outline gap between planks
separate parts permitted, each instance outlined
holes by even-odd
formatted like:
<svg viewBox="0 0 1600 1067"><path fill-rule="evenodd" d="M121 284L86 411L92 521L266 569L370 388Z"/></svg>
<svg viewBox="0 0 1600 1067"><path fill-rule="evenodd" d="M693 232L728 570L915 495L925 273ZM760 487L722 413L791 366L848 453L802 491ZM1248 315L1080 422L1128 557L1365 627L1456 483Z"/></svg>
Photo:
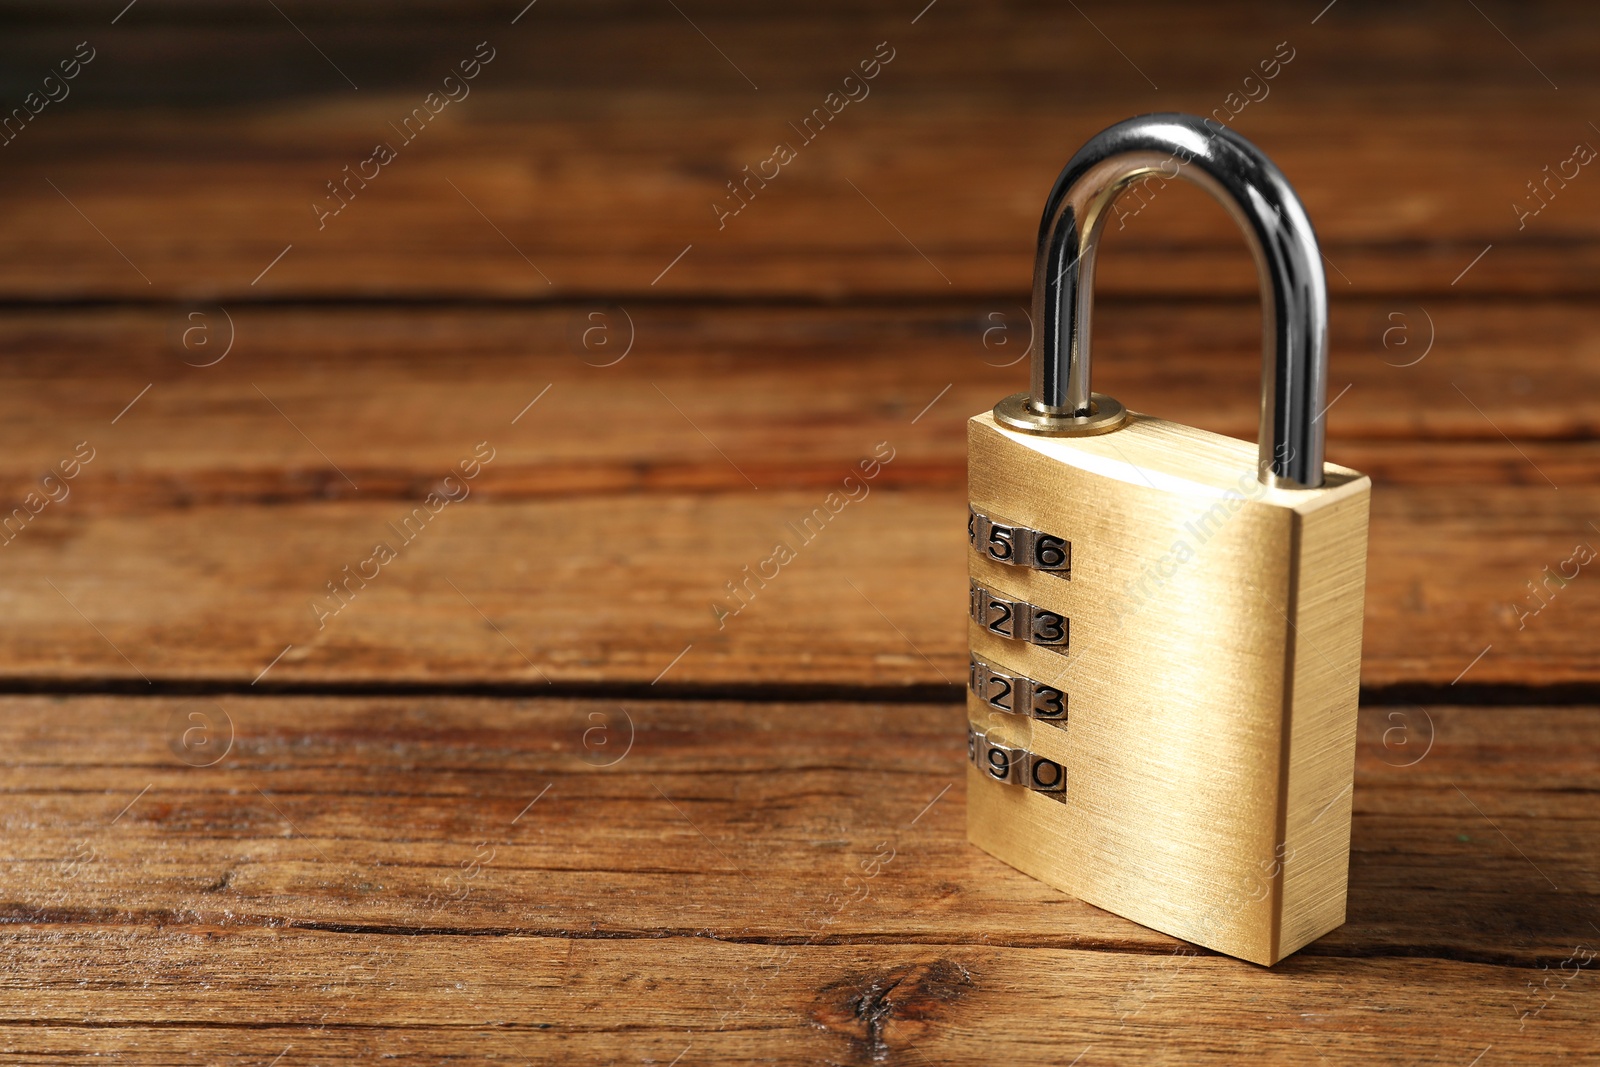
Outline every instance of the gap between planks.
<svg viewBox="0 0 1600 1067"><path fill-rule="evenodd" d="M402 697L433 698L616 700L674 702L910 704L959 704L965 700L965 687L959 684L867 685L848 683L707 683L468 681L449 682L313 679L253 682L241 679L94 677L0 678L0 697L49 695L159 698L209 696L241 696L326 698ZM1361 687L1359 703L1364 707L1403 707L1423 705L1482 707L1567 707L1600 705L1600 683L1403 683Z"/></svg>
<svg viewBox="0 0 1600 1067"><path fill-rule="evenodd" d="M960 937L915 933L790 934L736 936L699 927L622 929L498 926L405 925L388 923L358 923L290 919L268 914L254 916L237 913L227 925L187 922L181 912L163 911L108 914L96 911L46 910L27 918L0 912L0 933L9 928L111 928L179 930L188 935L248 933L271 929L351 936L398 937L527 938L563 941L605 941L618 942L686 940L759 947L820 947L886 946L933 950L957 948L1075 951L1134 956L1168 957L1177 954L1230 959L1226 954L1186 942L1141 941L1115 938L1026 936L1003 938L988 934ZM1440 945L1405 945L1393 950L1366 950L1354 945L1324 944L1318 940L1298 950L1290 957L1347 960L1427 959L1481 966L1523 969L1549 966L1540 953L1483 952Z"/></svg>

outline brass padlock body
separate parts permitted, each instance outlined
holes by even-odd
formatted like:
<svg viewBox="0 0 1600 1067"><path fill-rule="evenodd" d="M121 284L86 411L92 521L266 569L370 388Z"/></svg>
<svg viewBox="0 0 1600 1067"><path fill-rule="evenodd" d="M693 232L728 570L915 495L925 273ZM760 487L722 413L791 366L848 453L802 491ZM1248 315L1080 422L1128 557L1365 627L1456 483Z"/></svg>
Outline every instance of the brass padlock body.
<svg viewBox="0 0 1600 1067"><path fill-rule="evenodd" d="M1070 542L1071 576L998 562L980 544L970 551L970 576L976 585L1069 618L1070 643L1063 649L1000 636L969 620L971 652L992 665L1053 686L1067 695L1065 721L1001 711L968 689L969 722L1064 767L1066 790L1052 793L1002 784L986 766L969 768L969 839L1004 862L1076 897L1163 932L1255 962L1272 963L1344 922L1370 482L1363 474L1329 464L1319 490L1272 489L1258 482L1255 445L1135 413L1120 430L1095 437L1045 437L1004 429L986 411L968 421L971 508L999 523L1045 532Z"/></svg>

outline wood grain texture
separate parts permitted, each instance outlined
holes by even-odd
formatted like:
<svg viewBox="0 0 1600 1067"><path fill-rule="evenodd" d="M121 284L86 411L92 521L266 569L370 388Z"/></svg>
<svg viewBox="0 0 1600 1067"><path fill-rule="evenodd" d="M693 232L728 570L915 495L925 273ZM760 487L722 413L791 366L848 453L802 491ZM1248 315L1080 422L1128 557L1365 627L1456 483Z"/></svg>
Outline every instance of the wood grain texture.
<svg viewBox="0 0 1600 1067"><path fill-rule="evenodd" d="M902 454L881 475L895 487L961 487L965 471L964 420L1025 386L1029 325L1015 301L841 307L611 304L562 307L297 308L180 304L161 310L12 311L0 317L8 388L0 391L0 502L12 502L82 440L100 451L76 482L72 508L98 509L419 497L479 440L490 439L498 453L483 492L502 500L631 492L824 488L879 440L890 439ZM1600 424L1600 319L1582 302L1505 300L1434 302L1397 298L1333 304L1329 458L1369 473L1381 487L1503 484L1573 488L1596 484L1594 432ZM1095 386L1139 410L1241 438L1255 434L1260 387L1259 314L1252 301L1112 301L1097 309Z"/></svg>
<svg viewBox="0 0 1600 1067"><path fill-rule="evenodd" d="M1281 163L1306 202L1332 264L1332 285L1347 292L1591 293L1600 261L1600 182L1572 179L1528 222L1511 206L1594 134L1585 102L1598 83L1586 46L1593 14L1578 2L1481 15L1441 1L1398 8L1349 5L1322 18L1253 3L1080 12L1048 4L941 6L915 22L897 6L741 8L707 4L689 20L665 5L538 6L515 26L501 9L415 7L403 18L296 10L318 52L278 13L145 12L90 31L86 14L38 20L11 44L7 97L15 103L87 34L100 52L65 101L48 107L8 146L0 188L0 294L13 298L502 295L541 300L554 296L724 292L750 295L995 294L1026 288L1041 202L1071 148L1128 113L1239 107L1245 79L1280 51L1295 56L1231 122ZM1105 292L1251 293L1255 284L1247 253L1224 213L1191 189L1165 189L1110 239L1100 283ZM448 106L408 145L392 129L483 39L497 52L464 101ZM858 103L847 105L809 145L792 129L882 42L896 54ZM336 218L319 223L310 205L384 140L400 153ZM781 142L794 142L799 156L722 223L711 207ZM291 243L295 248L257 284L257 276Z"/></svg>
<svg viewBox="0 0 1600 1067"><path fill-rule="evenodd" d="M0 396L0 482L9 515L82 440L96 456L4 545L0 673L12 679L156 678L248 682L293 643L264 684L403 681L440 683L649 682L693 643L663 684L944 685L961 679L962 421L1022 381L982 304L958 308L689 308L649 305L602 320L635 349L615 365L597 337L582 343L592 309L241 309L232 319L233 351L201 369L229 336L219 310L19 312L5 321L14 385ZM1336 316L1331 456L1376 478L1365 670L1366 684L1449 683L1489 644L1465 682L1553 685L1595 680L1588 630L1597 595L1581 578L1550 599L1542 576L1596 536L1595 383L1586 354L1600 345L1591 315L1571 304L1474 303L1435 308L1435 352L1412 366L1383 302L1350 302ZM1100 382L1132 404L1229 434L1252 433L1257 389L1256 313L1249 303L1171 306L1110 301L1102 312ZM314 605L373 551L481 440L496 457L410 548L322 628ZM712 603L741 608L730 590L803 521L882 440L896 457L770 587L743 585L749 605L720 627ZM1415 307L1401 313L1424 346L1426 322Z"/></svg>
<svg viewBox="0 0 1600 1067"><path fill-rule="evenodd" d="M1593 579L1544 581L1600 524L1599 182L1585 168L1519 224L1517 203L1595 131L1594 11L1583 3L1179 4L602 2L221 5L9 4L0 41L2 114L87 38L98 53L0 153L0 521L51 487L80 441L95 451L60 498L0 535L0 1058L37 1063L853 1063L1545 1063L1593 1056L1595 966L1569 962L1600 943ZM1231 124L1278 160L1305 200L1327 252L1333 335L1329 456L1375 479L1348 923L1270 972L1207 954L1050 891L964 843L961 735L964 420L1024 382L1025 302L1041 200L1074 145L1129 113L1222 106L1281 41L1295 57ZM1175 184L1112 225L1098 283L1096 386L1139 409L1239 437L1255 430L1258 316L1248 255L1222 210ZM483 40L497 51L474 84L321 229L310 206ZM711 205L883 40L895 60L725 226ZM720 628L712 608L882 440L897 450L870 488ZM495 460L323 628L312 605L484 440Z"/></svg>
<svg viewBox="0 0 1600 1067"><path fill-rule="evenodd" d="M1580 968L1544 1007L1528 993L1581 943L1592 947L1600 879L1591 850L1597 715L1588 707L1364 711L1356 776L1350 922L1271 971L1206 953L1060 895L965 844L960 706L641 701L219 698L4 698L0 721L4 983L12 994L0 1025L0 1047L69 1061L115 1050L126 1063L166 1063L187 1043L265 1063L289 1045L293 1056L338 1063L383 1053L419 1062L454 1054L558 1062L670 1058L691 1045L706 1061L971 1062L997 1042L1022 1062L1062 1062L1091 1044L1106 1061L1235 1062L1243 1054L1295 1059L1312 1043L1343 1062L1378 1063L1434 1045L1473 1056L1492 1043L1507 1060L1580 1054L1596 1019L1591 968ZM209 714L208 744L233 743L220 760L181 734ZM1226 1037L1176 1020L1228 1019Z"/></svg>
<svg viewBox="0 0 1600 1067"><path fill-rule="evenodd" d="M508 503L470 499L443 509L407 546L393 529L413 513L410 502L194 508L145 514L43 516L6 547L3 676L15 682L98 678L247 684L283 653L264 685L565 683L694 686L951 686L965 678L965 497L961 491L877 491L835 515L807 542L793 532L827 499L823 491L748 491L744 494L591 497ZM1552 594L1544 573L1572 559L1575 545L1594 544L1600 493L1592 489L1478 487L1375 491L1362 677L1365 685L1521 684L1540 688L1596 681L1591 628L1600 589L1581 576ZM748 578L781 540L798 555L764 583ZM400 554L381 568L367 563L380 540ZM378 577L343 586L358 569ZM345 589L340 607L326 583Z"/></svg>

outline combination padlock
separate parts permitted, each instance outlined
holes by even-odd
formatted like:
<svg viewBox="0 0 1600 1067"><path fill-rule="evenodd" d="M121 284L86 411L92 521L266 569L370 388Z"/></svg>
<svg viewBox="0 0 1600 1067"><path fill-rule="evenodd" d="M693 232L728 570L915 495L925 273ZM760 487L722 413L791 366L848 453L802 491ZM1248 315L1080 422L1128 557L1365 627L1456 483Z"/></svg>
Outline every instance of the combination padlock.
<svg viewBox="0 0 1600 1067"><path fill-rule="evenodd" d="M1071 159L1052 188L1041 225L1032 296L1036 334L1030 389L969 420L969 839L999 859L1069 894L1156 930L1250 961L1271 964L1345 921L1370 481L1356 471L1323 463L1327 298L1318 245L1302 205L1280 171L1245 138L1189 115L1164 114L1127 120L1095 136ZM1264 325L1262 405L1258 446L1129 410L1089 388L1091 290L1097 245L1112 202L1130 183L1152 175L1190 178L1220 200L1245 231L1261 276Z"/></svg>

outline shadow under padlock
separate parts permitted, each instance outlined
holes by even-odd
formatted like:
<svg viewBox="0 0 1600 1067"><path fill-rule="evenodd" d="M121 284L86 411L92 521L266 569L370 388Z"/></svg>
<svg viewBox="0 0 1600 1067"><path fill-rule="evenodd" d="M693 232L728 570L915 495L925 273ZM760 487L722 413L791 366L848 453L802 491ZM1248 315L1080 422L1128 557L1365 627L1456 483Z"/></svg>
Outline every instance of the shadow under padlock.
<svg viewBox="0 0 1600 1067"><path fill-rule="evenodd" d="M1341 924L1345 916L1370 482L1363 474L1323 463L1327 302L1320 256L1306 212L1279 170L1242 136L1191 116L1167 114L1127 120L1098 134L1068 162L1047 200L1035 269L1033 318L1038 331L1031 390L969 420L970 543L969 840L1002 860L1086 901L1174 936L1268 965ZM1220 200L1245 230L1262 279L1264 334L1260 437L1258 446L1135 412L1089 388L1091 292L1096 248L1112 202L1129 184L1154 173L1193 180Z"/></svg>

